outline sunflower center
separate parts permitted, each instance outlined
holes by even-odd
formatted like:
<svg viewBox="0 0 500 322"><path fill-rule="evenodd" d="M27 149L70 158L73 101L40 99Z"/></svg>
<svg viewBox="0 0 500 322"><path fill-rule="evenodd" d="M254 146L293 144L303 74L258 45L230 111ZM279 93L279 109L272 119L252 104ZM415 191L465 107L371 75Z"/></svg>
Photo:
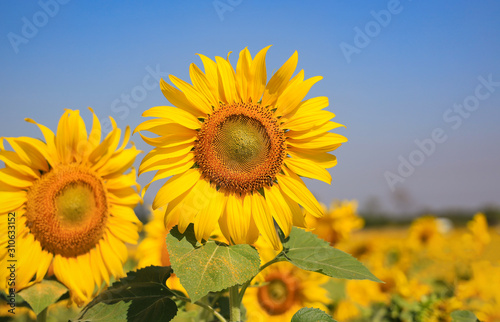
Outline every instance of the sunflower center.
<svg viewBox="0 0 500 322"><path fill-rule="evenodd" d="M86 253L94 247L102 237L106 224L108 213L107 195L101 179L90 170L80 165L73 164L60 166L43 175L28 191L28 198L26 211L27 225L34 236L41 244L42 248L52 253L68 257L73 257Z"/></svg>
<svg viewBox="0 0 500 322"><path fill-rule="evenodd" d="M196 161L201 171L205 177L216 183L218 187L234 192L246 193L257 190L266 185L271 185L282 165L285 154L285 142L284 131L280 129L278 121L268 109L259 105L236 103L228 105L224 105L206 119L199 133L195 149Z"/></svg>
<svg viewBox="0 0 500 322"><path fill-rule="evenodd" d="M282 314L291 308L298 299L299 301L299 296L298 281L292 275L276 272L265 277L268 284L258 289L258 297L260 305L271 315L277 315Z"/></svg>
<svg viewBox="0 0 500 322"><path fill-rule="evenodd" d="M65 187L55 199L55 201L58 217L62 225L69 226L83 222L94 209L95 205L95 198L91 189L92 188L84 183L70 183Z"/></svg>

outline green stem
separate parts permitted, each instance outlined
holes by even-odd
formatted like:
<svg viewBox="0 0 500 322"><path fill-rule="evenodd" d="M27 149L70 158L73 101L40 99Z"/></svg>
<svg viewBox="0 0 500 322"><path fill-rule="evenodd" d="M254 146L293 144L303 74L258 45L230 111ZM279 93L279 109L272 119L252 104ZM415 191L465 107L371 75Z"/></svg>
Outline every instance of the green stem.
<svg viewBox="0 0 500 322"><path fill-rule="evenodd" d="M223 322L227 322L227 321L220 313L216 311L210 306L206 304L199 301L193 302L189 299L190 298L180 296L176 296L176 298L183 301L192 303L205 309L211 312L219 321Z"/></svg>
<svg viewBox="0 0 500 322"><path fill-rule="evenodd" d="M48 307L47 307L37 315L37 322L45 322L47 319L47 313Z"/></svg>
<svg viewBox="0 0 500 322"><path fill-rule="evenodd" d="M239 294L238 285L236 285L229 288L230 300L229 298L230 310L230 321L233 322L240 322L241 320L241 302Z"/></svg>

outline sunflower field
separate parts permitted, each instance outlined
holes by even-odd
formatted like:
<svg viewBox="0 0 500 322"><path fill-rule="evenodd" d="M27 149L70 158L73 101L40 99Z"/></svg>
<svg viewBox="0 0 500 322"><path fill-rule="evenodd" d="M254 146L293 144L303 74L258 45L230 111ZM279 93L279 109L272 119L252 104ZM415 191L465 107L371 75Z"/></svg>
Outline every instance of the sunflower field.
<svg viewBox="0 0 500 322"><path fill-rule="evenodd" d="M319 203L302 178L314 179L330 184L333 178L328 170L338 164L333 152L347 142L347 137L337 133L344 125L331 121L337 116L328 110L329 98L325 96L306 98L313 85L322 80L321 76L306 78L303 70L297 71L298 54L296 50L269 78L266 61L269 45L252 56L247 47L241 50L234 65L228 57L199 55L203 70L194 63L189 64L190 83L172 75L158 83L168 103L143 110L144 120L133 129L128 126L123 129L110 117L112 130L106 134L95 111L89 107L93 125L87 126L80 110L65 109L55 131L27 117L26 122L39 129L43 137L0 137L0 232L1 318L31 321L296 321L500 321L500 255L496 246L500 241L499 228L489 224L484 214L477 213L462 227L455 227L449 219L428 215L419 217L406 227L366 227L355 200L333 200L329 206ZM136 180L147 171L155 174L142 188ZM140 151L130 139L134 136L146 143L150 150ZM152 194L152 205L143 203L145 194ZM161 181L161 188L152 192L151 183ZM137 172L133 166L138 157L140 162Z"/></svg>

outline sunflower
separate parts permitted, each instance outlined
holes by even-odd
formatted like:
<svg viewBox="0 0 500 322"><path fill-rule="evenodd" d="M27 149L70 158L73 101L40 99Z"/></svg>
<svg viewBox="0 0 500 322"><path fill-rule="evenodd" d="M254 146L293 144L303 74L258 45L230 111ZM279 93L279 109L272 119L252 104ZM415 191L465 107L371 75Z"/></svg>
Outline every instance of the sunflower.
<svg viewBox="0 0 500 322"><path fill-rule="evenodd" d="M137 249L136 255L138 262L137 268L140 269L151 265L162 266L170 266L170 257L166 245L166 236L172 227L165 227L163 223L165 209L161 208L154 210L151 220L143 227L146 234L145 238L142 240ZM188 294L181 284L179 278L173 273L167 280L166 284L170 289L179 290L186 294Z"/></svg>
<svg viewBox="0 0 500 322"><path fill-rule="evenodd" d="M440 255L445 242L444 236L448 229L446 222L444 220L431 216L424 216L413 221L409 229L409 234L407 243L409 248L417 252L425 251L434 256Z"/></svg>
<svg viewBox="0 0 500 322"><path fill-rule="evenodd" d="M300 206L316 217L321 217L323 213L320 205L299 176L317 179L330 183L332 178L326 169L337 165L336 157L328 153L347 141L345 137L328 131L342 125L329 121L336 115L323 109L329 105L327 96L304 99L312 85L321 80L319 76L304 80L304 72L300 71L292 78L299 57L296 51L276 72L267 83L265 60L269 46L261 50L252 60L248 48L241 50L235 71L227 58L216 57L214 61L203 55L199 55L204 65L204 73L193 63L190 67L191 84L171 75L170 80L177 88L162 80L160 84L163 93L173 106L157 106L144 112L144 117L156 117L140 124L135 131L150 131L159 137L149 138L141 135L145 142L155 147L142 161L138 174L158 170L151 182L172 176L158 191L153 203L153 209L168 205L165 216L166 227L177 221L181 233L193 222L197 240L208 239L218 222L224 235L232 244L253 243L260 234L277 250L281 247L274 225L274 220L287 237L293 225L304 227L305 221Z"/></svg>
<svg viewBox="0 0 500 322"><path fill-rule="evenodd" d="M343 201L333 201L331 204L329 209L322 205L325 212L325 216L321 218L317 218L309 214L306 214L306 222L309 228L322 239L328 242L333 246L348 239L352 231L362 228L364 224L364 220L357 215L357 201L353 200L351 201L345 200Z"/></svg>
<svg viewBox="0 0 500 322"><path fill-rule="evenodd" d="M327 291L321 286L329 280L327 276L317 273L303 270L288 262L279 262L269 266L256 276L251 287L247 288L243 298L242 303L246 309L247 321L290 321L293 315L302 307L311 307L318 308L324 311L328 311L327 304L331 302L327 295ZM254 246L258 249L262 264L269 262L276 254L273 248L268 247L271 246L260 238Z"/></svg>
<svg viewBox="0 0 500 322"><path fill-rule="evenodd" d="M137 243L140 224L132 208L140 201L135 169L124 175L132 165L139 151L133 146L125 150L130 138L130 128L126 128L124 142L119 146L121 131L111 117L113 129L101 143L101 124L92 110L93 118L92 130L88 136L85 124L78 111L66 110L60 119L56 135L46 127L30 119L25 120L38 125L46 141L28 137L0 139L0 159L6 164L0 171L0 257L1 267L7 267L11 260L16 260L15 289L20 290L42 280L50 267L58 279L70 289L71 299L80 304L89 300L102 286L103 282L109 285L111 277L124 277L122 265L127 260L127 249L124 243ZM1 289L8 290L9 272L3 268L0 272ZM8 142L14 151L7 150L4 146L4 140Z"/></svg>

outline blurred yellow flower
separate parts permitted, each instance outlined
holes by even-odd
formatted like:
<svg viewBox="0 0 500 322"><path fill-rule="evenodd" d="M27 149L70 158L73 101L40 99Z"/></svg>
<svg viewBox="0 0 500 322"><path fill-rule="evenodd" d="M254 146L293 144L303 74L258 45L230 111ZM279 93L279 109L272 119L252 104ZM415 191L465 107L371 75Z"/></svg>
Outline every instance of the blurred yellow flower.
<svg viewBox="0 0 500 322"><path fill-rule="evenodd" d="M469 257L473 258L479 256L484 250L486 246L490 243L491 239L488 229L488 224L486 218L483 213L479 213L474 216L472 220L467 223L468 232L463 235L463 248L466 253L468 252Z"/></svg>
<svg viewBox="0 0 500 322"><path fill-rule="evenodd" d="M247 313L247 321L252 322L260 321L273 322L290 321L292 316L303 307L311 307L318 308L324 311L328 311L326 306L330 301L327 295L327 291L320 286L328 281L328 277L321 274L302 270L290 263L286 262L279 262L267 267L261 274L262 284L249 287L246 291L242 302L246 309Z"/></svg>
<svg viewBox="0 0 500 322"><path fill-rule="evenodd" d="M309 213L306 213L306 222L308 228L322 239L329 242L332 246L349 238L351 232L362 228L364 224L364 220L357 215L357 209L358 203L354 200L351 201L346 200L342 201L333 201L328 209L322 204L325 215L319 218L314 216Z"/></svg>
<svg viewBox="0 0 500 322"><path fill-rule="evenodd" d="M339 321L346 321L350 320L359 316L361 312L357 305L357 304L352 301L346 300L342 300L338 302L333 315L334 319L338 320Z"/></svg>
<svg viewBox="0 0 500 322"><path fill-rule="evenodd" d="M433 216L424 216L413 221L409 229L409 235L407 244L411 251L422 253L426 253L430 256L440 256L445 240L444 239L444 234L447 229L443 221Z"/></svg>

